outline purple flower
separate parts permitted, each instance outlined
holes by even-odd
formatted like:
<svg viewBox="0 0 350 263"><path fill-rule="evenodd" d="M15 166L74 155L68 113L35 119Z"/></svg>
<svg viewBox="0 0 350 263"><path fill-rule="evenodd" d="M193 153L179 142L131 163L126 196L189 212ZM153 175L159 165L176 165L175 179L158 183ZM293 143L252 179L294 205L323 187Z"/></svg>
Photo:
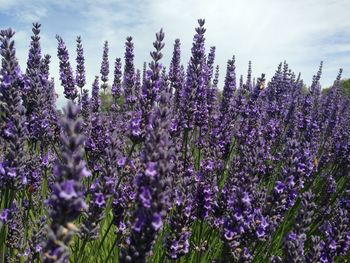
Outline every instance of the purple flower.
<svg viewBox="0 0 350 263"><path fill-rule="evenodd" d="M155 213L154 215L153 213L152 220L152 224L153 228L157 231L163 226L162 218L160 214L159 213Z"/></svg>
<svg viewBox="0 0 350 263"><path fill-rule="evenodd" d="M140 200L141 200L144 207L146 208L150 208L151 206L152 197L151 194L150 190L146 187L142 187L140 191L141 191L140 194Z"/></svg>
<svg viewBox="0 0 350 263"><path fill-rule="evenodd" d="M64 88L64 93L66 98L71 100L73 101L77 98L78 94L77 90L75 86L75 79L73 75L73 73L69 60L69 56L67 48L63 40L60 36L57 35L56 37L58 41L58 57L60 61L60 76L61 84Z"/></svg>
<svg viewBox="0 0 350 263"><path fill-rule="evenodd" d="M78 195L75 191L74 184L74 180L68 180L64 182L61 187L62 187L60 192L59 193L59 197L63 199L68 201L72 199L77 197Z"/></svg>
<svg viewBox="0 0 350 263"><path fill-rule="evenodd" d="M121 60L120 58L116 58L115 63L114 74L114 78L113 83L111 89L113 100L112 104L113 103L111 107L115 110L118 108L118 99L121 97L122 93L122 67Z"/></svg>
<svg viewBox="0 0 350 263"><path fill-rule="evenodd" d="M27 133L25 121L24 109L21 103L20 91L23 86L21 78L22 73L20 72L15 51L13 37L15 33L10 29L0 31L0 41L1 45L0 49L0 53L2 57L2 63L0 71L1 77L12 85L8 86L0 81L0 132L1 144L4 148L3 155L3 159L1 162L0 185L1 189L7 188L15 190L22 188L25 181L24 172L25 165L24 146Z"/></svg>
<svg viewBox="0 0 350 263"><path fill-rule="evenodd" d="M81 134L81 121L78 117L79 109L70 101L65 110L65 116L62 120L62 127L64 132L61 135L61 161L57 160L54 171L55 181L52 186L51 195L49 200L51 223L49 227L48 239L43 250L44 262L55 262L59 260L65 261L68 260L69 254L66 247L77 228L73 226L73 221L78 218L82 210L85 210L87 207L85 203L81 184L84 174L84 167L82 159L83 153L83 147L84 139Z"/></svg>
<svg viewBox="0 0 350 263"><path fill-rule="evenodd" d="M0 220L3 224L7 223L10 210L8 209L3 209L0 214Z"/></svg>
<svg viewBox="0 0 350 263"><path fill-rule="evenodd" d="M170 66L169 73L170 85L173 90L174 88L174 97L173 99L174 103L173 108L174 106L174 110L176 113L179 109L180 99L180 95L182 91L183 81L183 77L181 73L181 64L180 66L181 59L180 54L181 56L180 45L180 41L181 40L177 39L175 41L172 60Z"/></svg>
<svg viewBox="0 0 350 263"><path fill-rule="evenodd" d="M91 184L89 194L90 192L91 199L88 206L88 209L83 212L83 217L80 231L78 236L84 241L89 241L97 239L99 234L100 227L99 223L103 220L105 215L104 211L106 204L106 196L105 192L102 188L102 183L97 180Z"/></svg>
<svg viewBox="0 0 350 263"><path fill-rule="evenodd" d="M147 256L150 252L158 231L162 228L165 215L169 207L169 202L168 198L169 192L169 182L170 178L166 177L172 168L168 163L172 157L172 149L169 142L168 125L169 110L168 109L168 101L169 95L165 90L161 96L159 105L153 108L148 120L149 126L145 135L145 140L143 148L141 152L142 169L135 179L135 183L137 191L136 206L131 215L131 230L128 243L123 246L120 255L120 261L123 262L127 260L138 262L144 262Z"/></svg>
<svg viewBox="0 0 350 263"><path fill-rule="evenodd" d="M222 99L220 107L220 110L223 116L228 117L231 111L233 108L232 102L233 104L234 93L236 89L236 83L235 62L235 56L233 56L231 60L228 60L227 64L227 68L225 80L225 84L224 86Z"/></svg>
<svg viewBox="0 0 350 263"><path fill-rule="evenodd" d="M146 72L145 80L142 87L141 104L141 108L143 117L143 121L147 126L148 116L155 103L159 101L163 83L160 75L162 68L162 64L158 63L163 56L161 52L165 44L163 43L164 37L164 33L162 29L156 34L156 40L153 44L155 51L150 52L152 59L151 63L149 63L149 68Z"/></svg>
<svg viewBox="0 0 350 263"><path fill-rule="evenodd" d="M95 76L95 79L92 86L91 106L91 111L94 113L100 112L101 102L99 91L99 80L98 76Z"/></svg>
<svg viewBox="0 0 350 263"><path fill-rule="evenodd" d="M97 206L102 207L104 205L105 205L106 202L105 201L104 195L101 193L96 193L95 196L96 199L95 202Z"/></svg>
<svg viewBox="0 0 350 263"><path fill-rule="evenodd" d="M107 86L106 82L108 81L109 68L108 53L109 49L108 48L108 41L105 41L103 51L103 58L102 60L100 74L101 72L101 80L103 83L102 87L105 93L105 90Z"/></svg>
<svg viewBox="0 0 350 263"><path fill-rule="evenodd" d="M125 54L124 76L123 83L123 88L124 92L125 104L124 104L127 110L129 110L133 109L133 93L135 81L135 77L134 58L134 45L132 41L132 37L127 37L127 41L125 43L125 49L126 47Z"/></svg>
<svg viewBox="0 0 350 263"><path fill-rule="evenodd" d="M86 83L85 68L85 63L84 52L82 44L82 41L80 36L78 36L76 40L77 44L76 53L77 51L76 64L77 62L76 73L76 83L79 88L80 88L81 94L82 96L82 90Z"/></svg>

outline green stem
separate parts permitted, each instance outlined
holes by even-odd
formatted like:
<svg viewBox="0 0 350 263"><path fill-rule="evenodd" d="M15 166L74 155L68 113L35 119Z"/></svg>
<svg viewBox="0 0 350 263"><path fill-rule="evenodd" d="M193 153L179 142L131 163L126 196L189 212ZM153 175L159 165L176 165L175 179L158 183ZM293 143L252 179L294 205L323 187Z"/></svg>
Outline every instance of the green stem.
<svg viewBox="0 0 350 263"><path fill-rule="evenodd" d="M32 196L30 193L29 198L29 209L27 211L25 219L25 243L28 239L29 231L28 232L29 228L29 219L30 211L32 210L33 206Z"/></svg>
<svg viewBox="0 0 350 263"><path fill-rule="evenodd" d="M4 224L1 229L1 237L0 235L1 241L1 262L5 262L6 248L5 241L6 243L6 238L7 234L6 227Z"/></svg>
<svg viewBox="0 0 350 263"><path fill-rule="evenodd" d="M1 252L0 250L1 256L1 262L5 262L5 252L6 248L5 244L7 232L6 234L6 225L2 225L1 228L0 242L1 248ZM4 201L2 208L6 208L9 206L7 206L9 191L10 190L6 188L3 194L2 193L2 198L4 194L4 198L0 201Z"/></svg>
<svg viewBox="0 0 350 263"><path fill-rule="evenodd" d="M41 191L42 193L42 200L46 200L46 196L48 187L47 170L46 168L44 171L44 176L43 178ZM42 214L44 207L44 202L41 202L40 207L40 214Z"/></svg>
<svg viewBox="0 0 350 263"><path fill-rule="evenodd" d="M116 245L119 239L119 238L118 234L117 237L116 237L114 242L113 243L112 247L110 249L107 257L105 261L103 262L107 263Z"/></svg>
<svg viewBox="0 0 350 263"><path fill-rule="evenodd" d="M196 262L199 263L200 263L202 254L201 243L203 228L203 220L201 220L200 227L200 229L198 241L198 247L200 251L199 252L196 257Z"/></svg>
<svg viewBox="0 0 350 263"><path fill-rule="evenodd" d="M52 143L52 148L53 148L56 155L61 162L62 160L60 154L59 154L57 149L54 143Z"/></svg>
<svg viewBox="0 0 350 263"><path fill-rule="evenodd" d="M82 245L79 251L79 257L78 255L77 262L81 261L79 260L84 258L83 257L84 250L86 246L87 242L87 238L86 237L83 241ZM83 260L80 262L84 262Z"/></svg>
<svg viewBox="0 0 350 263"><path fill-rule="evenodd" d="M187 167L187 152L188 136L188 129L186 129L184 130L183 141L183 152L184 166L185 170Z"/></svg>
<svg viewBox="0 0 350 263"><path fill-rule="evenodd" d="M7 208L7 204L8 196L9 189L7 187L4 192L3 194L2 192L1 201L1 205L3 206L0 207L4 208ZM4 201L4 204L2 205L2 201Z"/></svg>
<svg viewBox="0 0 350 263"><path fill-rule="evenodd" d="M106 238L110 230L113 225L113 219L112 219L102 239L98 248L99 251L101 249Z"/></svg>

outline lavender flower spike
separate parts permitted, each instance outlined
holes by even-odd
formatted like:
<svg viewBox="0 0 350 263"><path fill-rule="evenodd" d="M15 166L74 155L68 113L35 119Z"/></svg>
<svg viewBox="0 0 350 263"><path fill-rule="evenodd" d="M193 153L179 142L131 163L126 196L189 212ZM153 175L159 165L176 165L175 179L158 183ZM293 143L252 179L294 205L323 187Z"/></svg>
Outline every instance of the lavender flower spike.
<svg viewBox="0 0 350 263"><path fill-rule="evenodd" d="M129 110L133 109L133 93L135 82L135 78L134 57L134 44L132 41L132 37L127 37L127 40L125 44L125 57L124 74L123 85L125 100L125 104L124 104L127 110Z"/></svg>
<svg viewBox="0 0 350 263"><path fill-rule="evenodd" d="M177 39L175 41L172 60L170 66L169 73L169 77L171 84L171 86L174 90L174 100L173 98L174 104L174 110L177 111L179 106L180 100L180 96L182 88L182 82L180 74L180 53L181 55L180 46L180 41L181 40Z"/></svg>
<svg viewBox="0 0 350 263"><path fill-rule="evenodd" d="M153 244L158 232L162 229L166 211L169 207L169 187L171 179L167 176L171 171L173 167L169 164L173 154L173 150L170 143L170 137L168 132L168 117L169 111L167 107L169 94L165 91L160 99L160 106L154 108L149 117L150 128L147 131L144 147L141 153L141 160L143 164L142 170L137 176L135 180L137 191L136 206L131 219L132 223L131 227L130 240L122 250L120 254L120 262L146 262L146 259L150 252Z"/></svg>
<svg viewBox="0 0 350 263"><path fill-rule="evenodd" d="M114 79L111 90L113 100L112 103L112 110L116 110L118 107L117 103L119 98L121 97L122 87L121 88L122 82L122 72L121 68L122 68L121 60L120 58L116 58L115 63L114 75Z"/></svg>
<svg viewBox="0 0 350 263"><path fill-rule="evenodd" d="M1 46L0 53L2 57L2 63L0 71L0 147L3 141L4 142L5 150L3 163L1 163L0 182L0 189L8 188L13 189L19 189L26 181L23 173L24 165L24 147L26 132L24 120L24 110L21 102L20 91L22 87L22 74L20 71L15 52L13 37L15 33L11 28L6 30L1 30L0 37Z"/></svg>
<svg viewBox="0 0 350 263"><path fill-rule="evenodd" d="M227 70L225 79L225 83L223 91L223 95L221 103L220 108L221 113L224 115L230 112L231 108L229 108L233 105L231 105L236 87L235 63L235 56L233 56L231 60L228 60L227 65Z"/></svg>
<svg viewBox="0 0 350 263"><path fill-rule="evenodd" d="M95 76L95 79L92 88L91 106L91 111L97 113L95 112L99 112L101 104L101 101L99 93L99 80L98 76Z"/></svg>
<svg viewBox="0 0 350 263"><path fill-rule="evenodd" d="M69 56L67 48L65 44L65 43L61 37L57 35L56 38L58 41L58 57L60 61L60 77L61 83L64 88L64 93L66 98L71 100L73 101L77 98L78 94L77 90L75 86L75 79L73 75L73 73L69 60Z"/></svg>
<svg viewBox="0 0 350 263"><path fill-rule="evenodd" d="M76 48L77 56L76 61L77 65L76 70L76 83L80 90L82 96L82 90L86 83L85 68L85 62L84 53L81 41L81 37L79 36L78 36L76 41L77 43L77 50Z"/></svg>
<svg viewBox="0 0 350 263"><path fill-rule="evenodd" d="M107 85L106 83L108 80L109 69L108 52L109 50L108 45L108 41L105 41L104 46L103 52L103 56L102 60L100 74L101 72L101 77L102 83L103 81L102 87L105 93L105 91L106 87L107 89Z"/></svg>
<svg viewBox="0 0 350 263"><path fill-rule="evenodd" d="M146 78L144 84L142 88L142 102L143 114L149 113L155 103L155 102L159 101L160 94L161 88L161 78L160 74L162 67L159 61L163 56L161 52L165 44L162 42L164 39L164 33L162 29L156 34L156 40L153 44L155 51L150 52L152 60L149 64L150 69L146 71Z"/></svg>
<svg viewBox="0 0 350 263"><path fill-rule="evenodd" d="M73 223L81 213L81 211L87 208L82 190L81 182L86 171L83 159L83 150L84 138L81 134L82 123L81 119L77 118L79 111L78 107L70 101L65 109L65 115L62 121L63 131L60 136L61 144L61 161L57 160L54 170L54 183L51 190L51 196L49 200L51 223L48 229L48 237L42 255L44 263L55 262L68 262L69 254L69 250L68 245L74 234L78 229Z"/></svg>

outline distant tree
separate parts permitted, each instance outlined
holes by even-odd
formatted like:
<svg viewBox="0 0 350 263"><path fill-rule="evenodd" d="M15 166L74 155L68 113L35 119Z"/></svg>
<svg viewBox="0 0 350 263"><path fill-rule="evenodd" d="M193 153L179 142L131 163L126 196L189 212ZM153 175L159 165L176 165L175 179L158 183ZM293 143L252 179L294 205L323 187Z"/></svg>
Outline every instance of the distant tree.
<svg viewBox="0 0 350 263"><path fill-rule="evenodd" d="M350 79L345 79L347 80L343 80L342 83L342 91L343 91L345 95L349 96L350 94Z"/></svg>
<svg viewBox="0 0 350 263"><path fill-rule="evenodd" d="M341 81L341 91L345 96L349 96L350 94L350 79L346 79ZM330 90L331 87L327 87L327 88L322 89L322 92L323 94L327 94Z"/></svg>
<svg viewBox="0 0 350 263"><path fill-rule="evenodd" d="M101 106L101 111L105 112L110 111L112 102L111 86L107 85L105 92L100 92ZM118 99L117 103L119 106L123 105L124 101L124 97L123 95Z"/></svg>
<svg viewBox="0 0 350 263"><path fill-rule="evenodd" d="M109 111L111 105L112 97L110 93L108 92L109 93L100 92L101 104L101 111L105 112L108 111Z"/></svg>

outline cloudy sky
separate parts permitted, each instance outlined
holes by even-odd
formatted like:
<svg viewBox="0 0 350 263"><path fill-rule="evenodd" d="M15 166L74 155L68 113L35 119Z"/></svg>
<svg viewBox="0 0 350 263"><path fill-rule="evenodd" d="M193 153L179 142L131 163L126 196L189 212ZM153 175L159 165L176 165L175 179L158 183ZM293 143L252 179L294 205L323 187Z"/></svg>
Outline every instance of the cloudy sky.
<svg viewBox="0 0 350 263"><path fill-rule="evenodd" d="M309 84L318 67L320 60L324 60L324 72L321 83L323 87L329 86L335 78L339 69L344 68L343 78L350 77L350 21L349 16L350 0L194 0L42 0L0 0L0 28L12 27L16 32L15 37L17 52L21 67L25 67L31 32L31 23L37 21L42 24L42 32L41 36L43 53L49 53L52 57L51 74L56 80L56 86L60 97L58 102L61 107L64 101L58 79L58 61L56 57L57 42L54 35L58 34L65 40L70 52L71 62L75 68L75 40L78 35L82 36L86 57L88 84L90 86L95 75L99 74L104 39L108 40L110 47L110 58L123 57L125 38L130 35L134 37L136 66L142 68L143 61L150 61L149 53L157 31L162 27L165 33L164 63L167 67L171 58L173 43L176 38L180 38L182 45L182 62L186 64L190 56L190 50L197 18L205 18L207 31L206 36L206 47L216 46L217 50L216 64L220 64L222 84L226 62L232 55L236 55L237 73L246 75L248 60L252 61L254 77L266 72L268 79L272 76L279 62L286 60L295 73L301 72L305 82Z"/></svg>

